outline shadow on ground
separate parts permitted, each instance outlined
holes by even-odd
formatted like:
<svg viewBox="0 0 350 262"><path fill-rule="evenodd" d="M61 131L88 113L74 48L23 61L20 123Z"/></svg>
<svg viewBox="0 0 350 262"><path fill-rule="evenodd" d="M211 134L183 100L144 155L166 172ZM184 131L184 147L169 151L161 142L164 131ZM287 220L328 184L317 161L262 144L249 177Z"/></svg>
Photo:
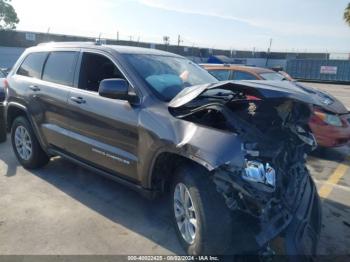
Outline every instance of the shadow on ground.
<svg viewBox="0 0 350 262"><path fill-rule="evenodd" d="M319 159L337 162L339 163L344 161L350 154L350 146L342 146L344 147L334 148L328 148L320 147L311 153L311 156Z"/></svg>
<svg viewBox="0 0 350 262"><path fill-rule="evenodd" d="M319 247L319 254L325 258L331 259L331 256L333 256L333 262L339 260L334 259L337 255L342 262L346 255L349 262L350 260L350 206L328 199L324 199L322 202L323 216L321 237Z"/></svg>
<svg viewBox="0 0 350 262"><path fill-rule="evenodd" d="M182 254L183 251L178 242L171 221L171 211L168 198L164 196L154 200L147 200L137 193L115 182L95 174L64 159L57 157L52 159L48 165L40 170L30 171L30 175L34 175L49 183L66 194L108 219L127 228L132 231L145 237L176 254ZM16 169L20 167L8 142L5 144L0 145L1 151L0 158L7 166L7 170L5 176L10 178L16 175Z"/></svg>

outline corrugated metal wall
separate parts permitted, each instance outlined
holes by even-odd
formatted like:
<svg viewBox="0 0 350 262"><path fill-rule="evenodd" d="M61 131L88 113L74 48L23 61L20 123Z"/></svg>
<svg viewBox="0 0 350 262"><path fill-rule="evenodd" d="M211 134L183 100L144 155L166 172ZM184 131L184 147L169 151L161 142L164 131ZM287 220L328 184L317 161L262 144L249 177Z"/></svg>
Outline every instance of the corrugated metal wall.
<svg viewBox="0 0 350 262"><path fill-rule="evenodd" d="M329 81L350 82L350 60L288 60L286 70L293 78L300 79L322 81Z"/></svg>

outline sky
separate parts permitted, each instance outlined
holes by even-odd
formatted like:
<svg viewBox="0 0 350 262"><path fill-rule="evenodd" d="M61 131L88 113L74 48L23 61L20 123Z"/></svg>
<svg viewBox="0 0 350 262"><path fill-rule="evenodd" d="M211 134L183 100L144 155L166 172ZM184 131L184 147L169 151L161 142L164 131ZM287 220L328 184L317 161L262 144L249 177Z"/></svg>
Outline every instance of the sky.
<svg viewBox="0 0 350 262"><path fill-rule="evenodd" d="M343 13L345 8L350 0L203 0L29 0L11 0L20 19L17 30L66 34L97 37L116 39L118 34L120 39L159 43L163 41L163 36L170 36L170 44L177 44L178 34L183 41L182 45L221 49L266 51L272 38L272 51L319 52L339 52L350 53L350 28L343 20Z"/></svg>

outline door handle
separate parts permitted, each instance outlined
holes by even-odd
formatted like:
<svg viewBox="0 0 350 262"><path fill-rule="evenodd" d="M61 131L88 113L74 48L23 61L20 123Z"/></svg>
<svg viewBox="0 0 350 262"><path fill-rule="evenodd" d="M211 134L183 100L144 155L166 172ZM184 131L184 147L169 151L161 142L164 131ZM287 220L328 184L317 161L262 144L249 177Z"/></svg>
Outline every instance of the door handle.
<svg viewBox="0 0 350 262"><path fill-rule="evenodd" d="M37 92L41 90L38 86L34 85L30 85L29 88L30 89L35 92Z"/></svg>
<svg viewBox="0 0 350 262"><path fill-rule="evenodd" d="M81 97L70 97L70 100L78 104L83 104L87 102Z"/></svg>

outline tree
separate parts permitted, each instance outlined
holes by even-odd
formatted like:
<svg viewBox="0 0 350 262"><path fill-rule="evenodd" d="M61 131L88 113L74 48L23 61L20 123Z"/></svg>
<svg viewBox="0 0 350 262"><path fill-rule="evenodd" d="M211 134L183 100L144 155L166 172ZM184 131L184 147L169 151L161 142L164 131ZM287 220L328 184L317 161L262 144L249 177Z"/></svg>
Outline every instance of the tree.
<svg viewBox="0 0 350 262"><path fill-rule="evenodd" d="M11 4L10 5L11 0L0 0L0 30L3 29L15 29L17 24L19 23L19 18L18 20L17 14L15 10Z"/></svg>
<svg viewBox="0 0 350 262"><path fill-rule="evenodd" d="M344 12L344 19L349 26L350 26L350 2Z"/></svg>

